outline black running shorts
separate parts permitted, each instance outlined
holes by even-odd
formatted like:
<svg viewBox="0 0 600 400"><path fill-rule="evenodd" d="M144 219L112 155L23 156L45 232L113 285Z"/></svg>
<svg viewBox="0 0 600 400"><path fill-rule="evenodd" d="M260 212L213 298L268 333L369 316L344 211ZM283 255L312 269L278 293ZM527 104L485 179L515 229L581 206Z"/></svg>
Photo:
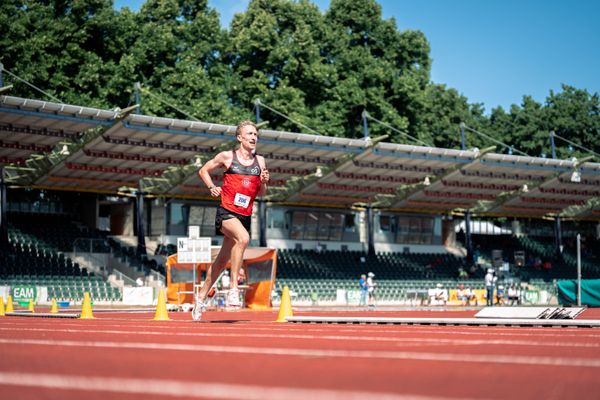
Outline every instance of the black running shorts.
<svg viewBox="0 0 600 400"><path fill-rule="evenodd" d="M220 236L224 236L221 230L222 226L222 222L229 219L236 218L240 221L249 234L251 229L251 216L246 216L230 211L226 209L221 206L220 205L217 209L215 221L216 235Z"/></svg>

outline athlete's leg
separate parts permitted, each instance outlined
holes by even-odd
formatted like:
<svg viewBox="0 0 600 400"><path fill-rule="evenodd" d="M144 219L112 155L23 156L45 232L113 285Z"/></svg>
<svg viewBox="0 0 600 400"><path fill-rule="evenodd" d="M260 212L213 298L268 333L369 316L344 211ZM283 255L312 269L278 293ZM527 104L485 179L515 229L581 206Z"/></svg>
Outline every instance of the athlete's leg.
<svg viewBox="0 0 600 400"><path fill-rule="evenodd" d="M206 275L206 279L202 287L199 292L199 296L202 301L205 300L212 285L216 280L222 271L226 266L231 256L231 250L235 243L231 238L225 236L220 250L215 260L212 264L208 269Z"/></svg>
<svg viewBox="0 0 600 400"><path fill-rule="evenodd" d="M239 270L242 265L244 252L248 246L250 239L248 231L237 218L231 218L222 222L221 232L228 238L233 241L233 245L231 249L231 289L237 289L238 283L238 278Z"/></svg>

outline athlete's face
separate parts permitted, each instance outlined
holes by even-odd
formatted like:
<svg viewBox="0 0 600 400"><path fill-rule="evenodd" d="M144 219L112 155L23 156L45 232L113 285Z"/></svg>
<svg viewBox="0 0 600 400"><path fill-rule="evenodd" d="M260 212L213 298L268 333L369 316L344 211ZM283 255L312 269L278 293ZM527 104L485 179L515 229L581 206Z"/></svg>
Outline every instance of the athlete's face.
<svg viewBox="0 0 600 400"><path fill-rule="evenodd" d="M250 125L245 125L247 126L242 127L240 134L238 135L238 139L241 145L251 150L256 148L256 144L258 139L258 134L256 128Z"/></svg>

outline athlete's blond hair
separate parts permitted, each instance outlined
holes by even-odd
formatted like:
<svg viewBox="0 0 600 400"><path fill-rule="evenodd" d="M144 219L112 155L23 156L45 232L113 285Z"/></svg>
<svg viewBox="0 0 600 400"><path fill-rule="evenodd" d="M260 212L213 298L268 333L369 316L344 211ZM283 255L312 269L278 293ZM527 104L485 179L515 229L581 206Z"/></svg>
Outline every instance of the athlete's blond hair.
<svg viewBox="0 0 600 400"><path fill-rule="evenodd" d="M244 120L239 123L236 129L236 136L239 136L241 133L242 129L246 126L251 126L255 128L256 129L258 129L255 123L249 120Z"/></svg>

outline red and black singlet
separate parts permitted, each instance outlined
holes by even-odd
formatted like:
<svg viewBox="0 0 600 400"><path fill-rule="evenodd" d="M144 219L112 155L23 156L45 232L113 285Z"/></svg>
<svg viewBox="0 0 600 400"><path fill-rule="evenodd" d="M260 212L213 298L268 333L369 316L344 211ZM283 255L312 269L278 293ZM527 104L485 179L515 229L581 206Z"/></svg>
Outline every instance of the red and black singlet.
<svg viewBox="0 0 600 400"><path fill-rule="evenodd" d="M231 164L224 173L221 197L221 206L226 209L241 215L248 216L252 215L252 209L253 203L261 187L261 178L260 180L261 169L258 161L258 157L255 156L251 164L247 166L243 164L239 161L235 150L234 150Z"/></svg>

